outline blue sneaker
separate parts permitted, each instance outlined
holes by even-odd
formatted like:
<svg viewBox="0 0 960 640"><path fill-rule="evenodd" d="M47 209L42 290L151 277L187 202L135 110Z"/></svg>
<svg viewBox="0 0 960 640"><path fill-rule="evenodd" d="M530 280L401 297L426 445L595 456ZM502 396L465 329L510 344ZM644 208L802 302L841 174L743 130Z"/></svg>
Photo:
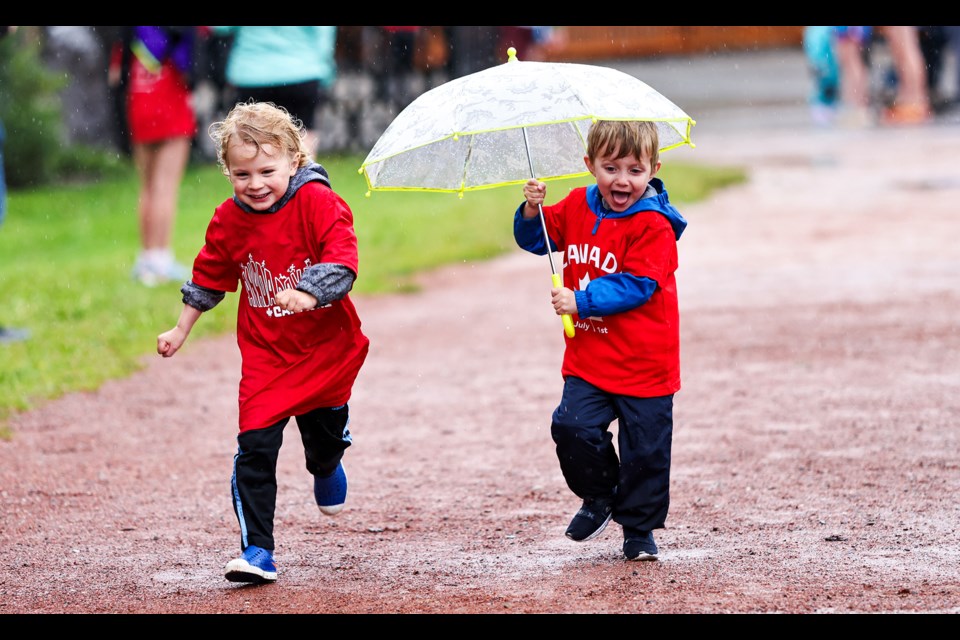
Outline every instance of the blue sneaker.
<svg viewBox="0 0 960 640"><path fill-rule="evenodd" d="M347 479L341 462L332 474L325 478L314 476L314 493L316 502L321 512L326 515L333 516L337 514L343 509L347 492Z"/></svg>
<svg viewBox="0 0 960 640"><path fill-rule="evenodd" d="M232 582L257 583L277 581L277 571L272 552L263 548L253 545L249 545L240 557L230 561L225 568L225 578Z"/></svg>

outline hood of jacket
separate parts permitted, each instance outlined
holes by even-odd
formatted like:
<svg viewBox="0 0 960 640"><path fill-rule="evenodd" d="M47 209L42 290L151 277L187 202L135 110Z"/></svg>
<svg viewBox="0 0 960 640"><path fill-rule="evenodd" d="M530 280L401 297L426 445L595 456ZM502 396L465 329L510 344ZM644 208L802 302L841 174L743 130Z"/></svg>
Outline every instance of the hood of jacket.
<svg viewBox="0 0 960 640"><path fill-rule="evenodd" d="M643 197L626 210L622 212L615 212L606 207L597 185L588 185L586 197L588 207L597 217L597 223L594 229L594 233L605 218L624 218L642 211L655 211L668 219L675 233L675 238L679 240L688 223L674 206L670 202L664 183L658 178L652 178Z"/></svg>

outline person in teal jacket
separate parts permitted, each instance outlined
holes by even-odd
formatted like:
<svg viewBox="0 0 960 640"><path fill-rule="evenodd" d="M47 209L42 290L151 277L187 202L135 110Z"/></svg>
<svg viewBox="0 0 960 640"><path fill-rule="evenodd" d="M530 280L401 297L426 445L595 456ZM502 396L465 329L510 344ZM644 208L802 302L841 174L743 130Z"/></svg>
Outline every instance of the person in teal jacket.
<svg viewBox="0 0 960 640"><path fill-rule="evenodd" d="M834 26L805 26L803 34L803 47L813 84L812 92L809 98L812 118L817 125L828 125L833 123L840 100L840 84L839 65L833 43Z"/></svg>
<svg viewBox="0 0 960 640"><path fill-rule="evenodd" d="M319 140L316 113L327 99L337 73L335 54L337 26L213 26L210 30L219 35L228 35L233 38L226 68L226 81L234 95L234 102L271 102L284 108L302 122L306 131L305 143L312 156L316 154Z"/></svg>

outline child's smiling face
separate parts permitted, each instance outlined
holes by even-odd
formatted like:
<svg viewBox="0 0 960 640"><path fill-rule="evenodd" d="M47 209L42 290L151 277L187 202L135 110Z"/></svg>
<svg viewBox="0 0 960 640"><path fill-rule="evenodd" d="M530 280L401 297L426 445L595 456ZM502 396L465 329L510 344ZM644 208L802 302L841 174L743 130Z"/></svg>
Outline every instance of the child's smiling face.
<svg viewBox="0 0 960 640"><path fill-rule="evenodd" d="M660 169L660 161L653 166L649 158L640 158L630 155L617 159L617 150L605 151L593 161L586 155L584 160L589 171L595 177L600 192L608 208L616 212L624 212L642 198L649 182Z"/></svg>
<svg viewBox="0 0 960 640"><path fill-rule="evenodd" d="M253 144L240 143L230 145L227 150L226 158L230 181L233 186L235 196L242 202L256 211L265 211L275 204L286 193L290 179L296 172L298 168L297 158L286 155L270 144L264 144L259 148Z"/></svg>

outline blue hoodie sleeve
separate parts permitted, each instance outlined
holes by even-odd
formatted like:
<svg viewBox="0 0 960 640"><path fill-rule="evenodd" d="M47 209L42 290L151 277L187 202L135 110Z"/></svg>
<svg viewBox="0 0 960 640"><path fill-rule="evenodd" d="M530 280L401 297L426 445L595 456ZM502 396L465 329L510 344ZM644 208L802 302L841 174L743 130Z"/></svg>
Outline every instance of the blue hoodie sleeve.
<svg viewBox="0 0 960 640"><path fill-rule="evenodd" d="M547 252L542 223L539 216L533 218L527 219L523 217L522 213L526 203L524 202L518 208L515 213L514 226L514 237L519 247L529 252L539 255L546 255ZM550 241L550 248L551 252L557 251L556 245L552 239Z"/></svg>
<svg viewBox="0 0 960 640"><path fill-rule="evenodd" d="M640 277L624 273L617 273L608 275L591 281L583 291L574 291L578 314L582 318L597 316L606 316L630 310L646 303L658 287L656 281L646 277Z"/></svg>

